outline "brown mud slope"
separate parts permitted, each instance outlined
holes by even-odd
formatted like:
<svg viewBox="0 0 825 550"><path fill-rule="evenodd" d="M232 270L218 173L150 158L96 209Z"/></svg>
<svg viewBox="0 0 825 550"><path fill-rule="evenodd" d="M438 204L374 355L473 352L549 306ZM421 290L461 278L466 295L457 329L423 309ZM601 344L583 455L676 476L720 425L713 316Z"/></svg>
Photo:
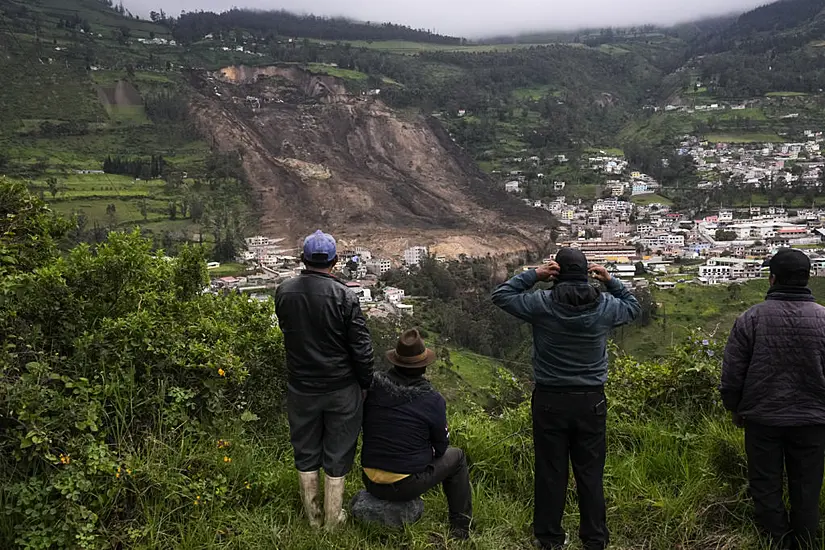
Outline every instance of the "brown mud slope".
<svg viewBox="0 0 825 550"><path fill-rule="evenodd" d="M451 139L436 120L395 112L379 101L349 95L340 81L332 77L314 75L293 67L231 67L215 73L191 75L196 92L191 108L201 128L222 151L242 149L245 171L262 208L262 232L294 240L319 227L332 231L346 244L364 245L386 254L396 254L411 244L429 244L437 253L449 256L503 254L545 246L553 220L548 213L530 208L500 190Z"/></svg>

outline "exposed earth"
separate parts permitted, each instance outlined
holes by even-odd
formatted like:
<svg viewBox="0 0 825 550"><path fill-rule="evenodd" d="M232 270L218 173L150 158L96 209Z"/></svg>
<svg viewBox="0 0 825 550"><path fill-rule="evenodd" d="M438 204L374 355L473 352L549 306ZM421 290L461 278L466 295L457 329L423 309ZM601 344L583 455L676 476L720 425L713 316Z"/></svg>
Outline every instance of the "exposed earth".
<svg viewBox="0 0 825 550"><path fill-rule="evenodd" d="M337 78L309 73L292 66L255 67L229 67L217 72L192 74L192 83L197 91L191 107L201 129L222 151L242 150L245 171L262 211L261 230L266 235L286 237L293 241L319 227L335 232L347 244L366 246L384 254L396 254L412 244L426 244L443 256L504 254L539 248L548 242L552 218L548 213L528 207L492 183L437 122L421 115L396 112L374 97L351 95Z"/></svg>

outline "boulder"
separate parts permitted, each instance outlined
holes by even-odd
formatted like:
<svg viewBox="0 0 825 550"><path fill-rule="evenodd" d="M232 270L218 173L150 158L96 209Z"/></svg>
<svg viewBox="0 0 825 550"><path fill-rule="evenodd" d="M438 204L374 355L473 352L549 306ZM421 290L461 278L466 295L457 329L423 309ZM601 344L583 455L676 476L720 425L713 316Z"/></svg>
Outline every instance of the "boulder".
<svg viewBox="0 0 825 550"><path fill-rule="evenodd" d="M351 511L353 516L366 523L374 523L392 527L400 528L407 524L416 522L422 517L424 510L424 503L421 498L403 502L392 502L377 499L366 491L362 490L352 499Z"/></svg>

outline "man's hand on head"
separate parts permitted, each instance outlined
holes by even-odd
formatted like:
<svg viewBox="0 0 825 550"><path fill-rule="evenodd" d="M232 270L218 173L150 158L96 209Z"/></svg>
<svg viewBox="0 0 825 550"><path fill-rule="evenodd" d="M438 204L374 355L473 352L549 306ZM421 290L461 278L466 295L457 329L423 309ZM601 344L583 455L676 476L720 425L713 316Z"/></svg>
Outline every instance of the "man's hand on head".
<svg viewBox="0 0 825 550"><path fill-rule="evenodd" d="M610 281L612 277L605 267L597 264L592 263L588 265L588 271L591 276L600 281L604 283Z"/></svg>
<svg viewBox="0 0 825 550"><path fill-rule="evenodd" d="M560 271L560 267L555 261L551 261L537 268L536 271L539 281L547 282L553 280L558 277Z"/></svg>

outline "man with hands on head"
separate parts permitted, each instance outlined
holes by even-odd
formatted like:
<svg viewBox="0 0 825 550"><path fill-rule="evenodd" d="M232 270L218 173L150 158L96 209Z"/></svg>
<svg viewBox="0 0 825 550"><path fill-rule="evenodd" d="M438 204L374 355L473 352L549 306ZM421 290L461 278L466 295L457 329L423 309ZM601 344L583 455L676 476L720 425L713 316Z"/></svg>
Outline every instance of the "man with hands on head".
<svg viewBox="0 0 825 550"><path fill-rule="evenodd" d="M533 329L533 363L536 386L533 394L532 405L535 457L535 492L534 533L542 549L560 549L565 545L566 535L562 527L568 480L568 463L572 463L578 493L581 521L579 534L585 550L604 550L609 539L603 490L603 474L606 451L606 418L607 406L604 391L608 368L607 341L613 329L633 321L640 315L641 308L635 297L601 265L589 264L581 250L563 247L553 261L515 276L494 291L492 299L497 306L514 316L531 324ZM539 281L556 283L551 290L531 291ZM606 292L589 282L588 275L605 285Z"/></svg>

